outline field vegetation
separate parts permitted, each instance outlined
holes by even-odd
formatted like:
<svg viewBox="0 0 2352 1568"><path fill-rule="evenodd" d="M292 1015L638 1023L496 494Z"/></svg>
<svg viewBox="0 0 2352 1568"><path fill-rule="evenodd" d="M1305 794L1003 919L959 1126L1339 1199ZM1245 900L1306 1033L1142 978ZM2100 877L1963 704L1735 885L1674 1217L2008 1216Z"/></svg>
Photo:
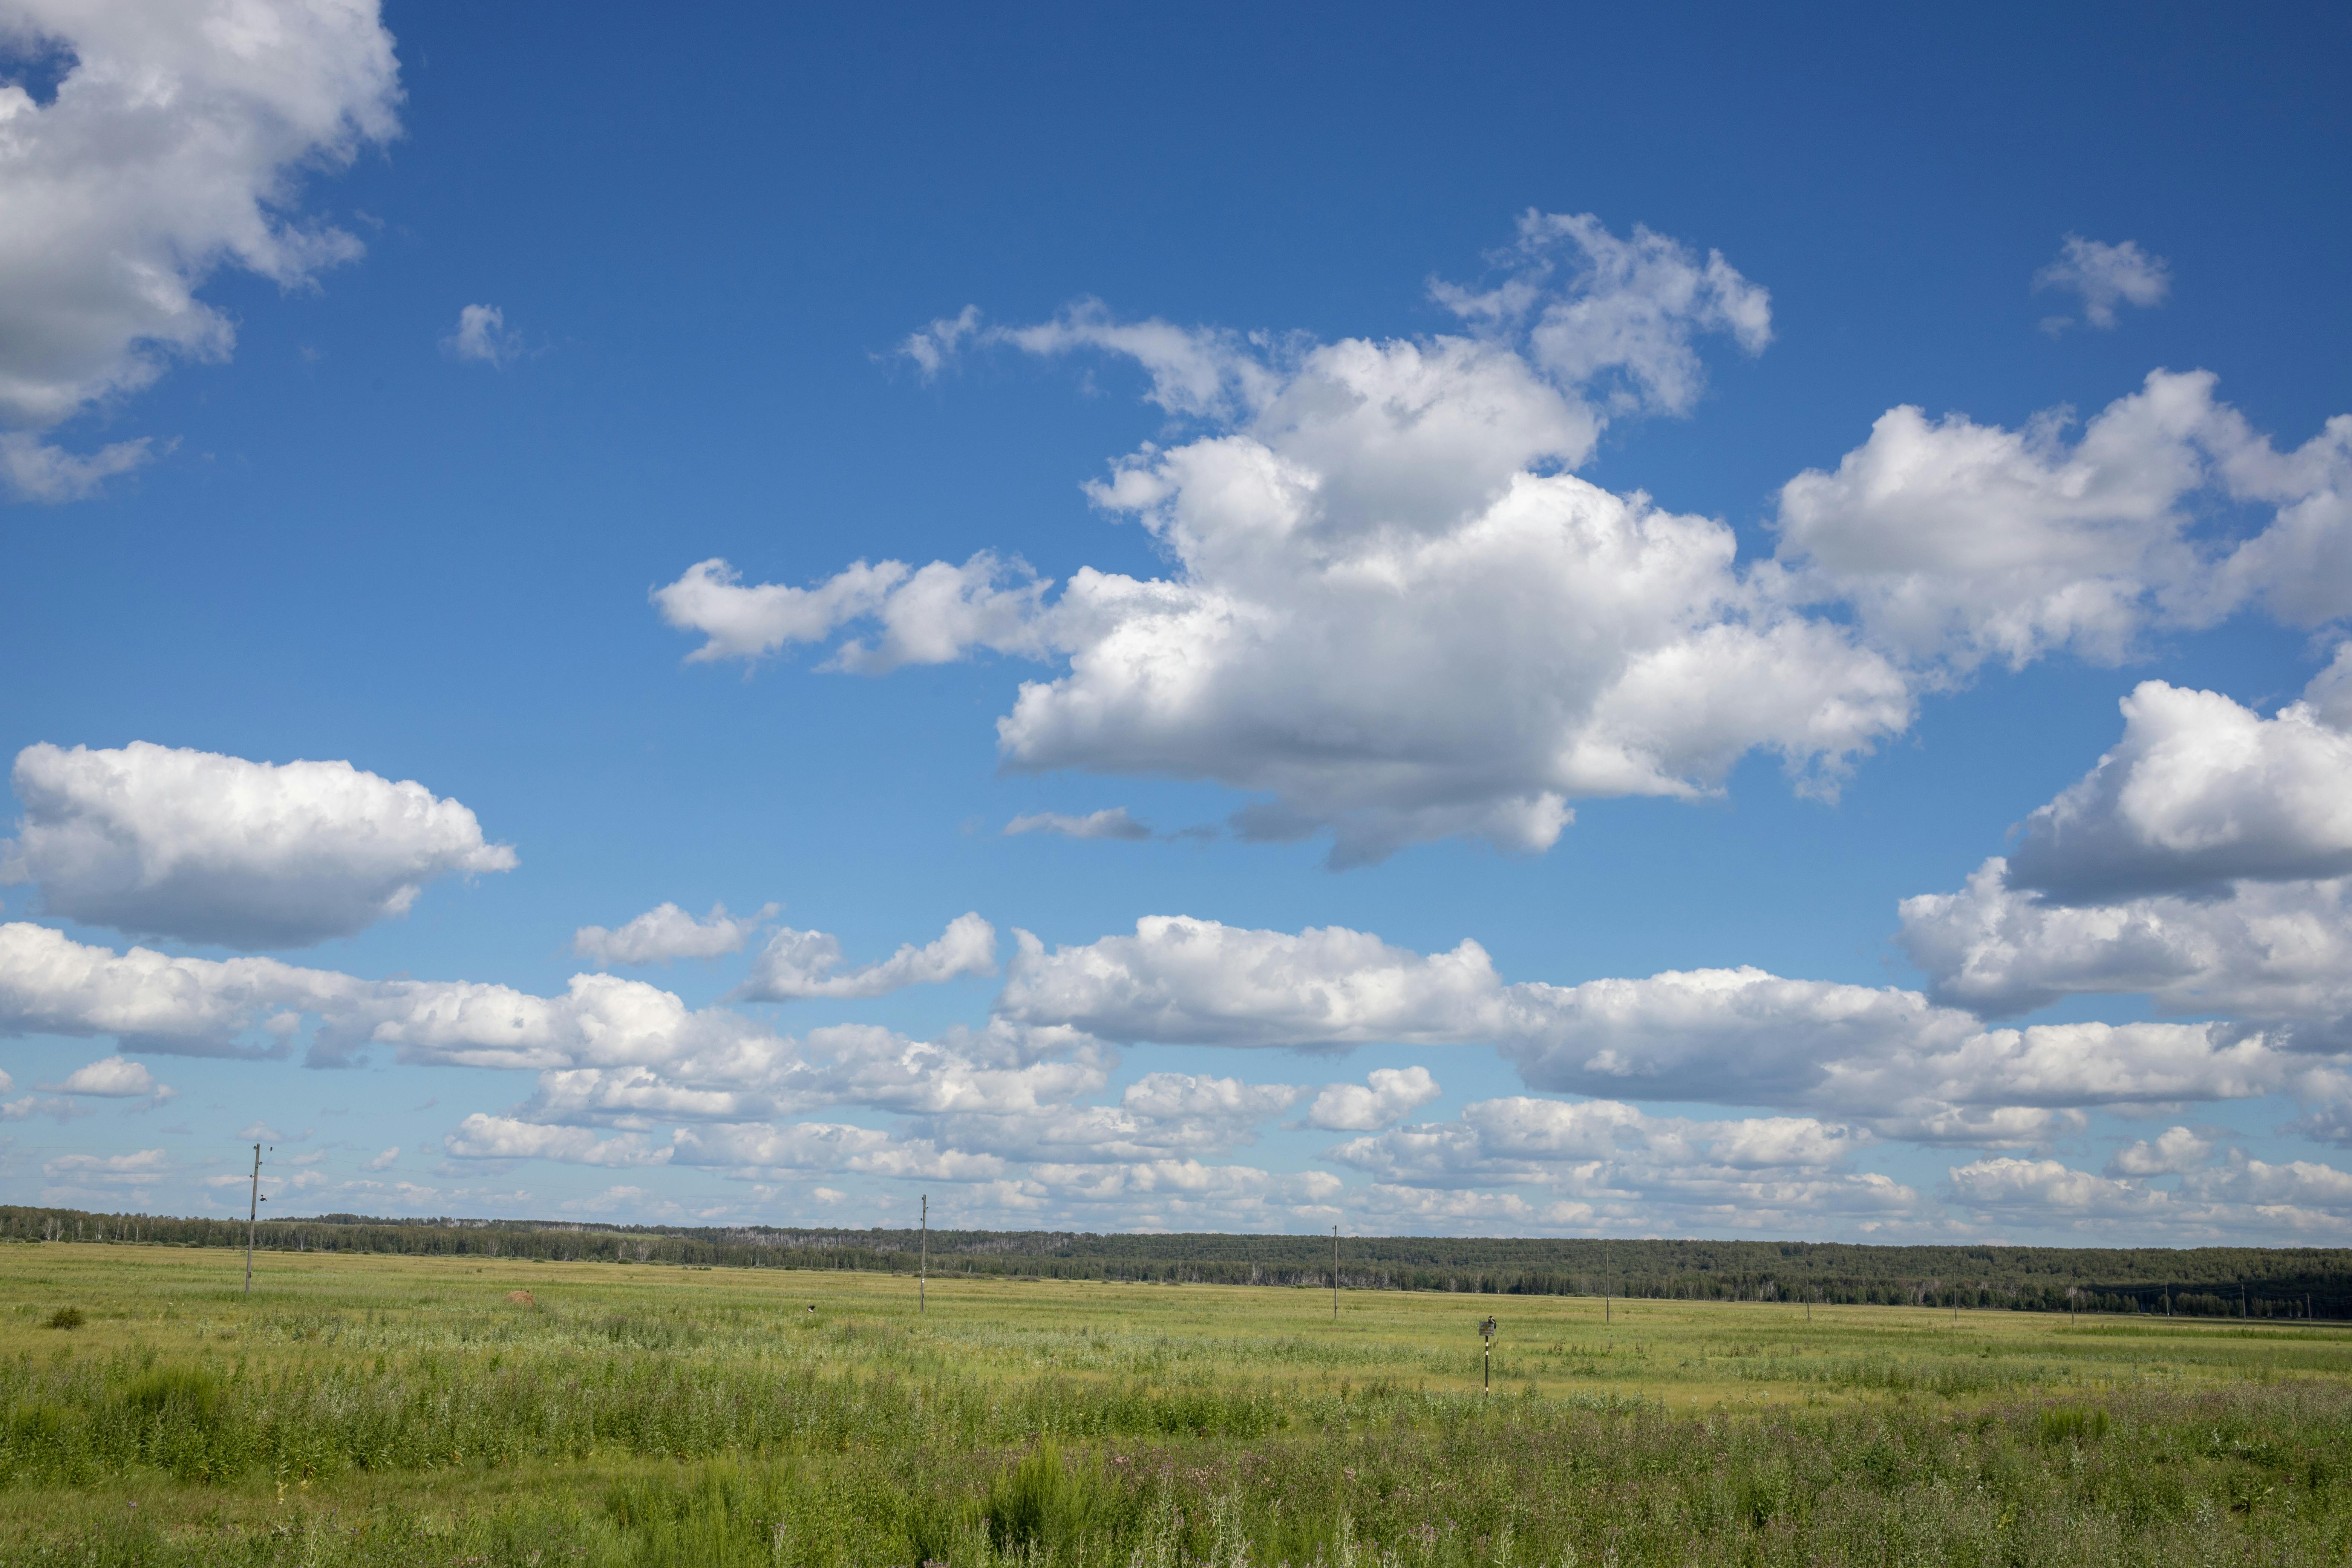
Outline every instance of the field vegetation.
<svg viewBox="0 0 2352 1568"><path fill-rule="evenodd" d="M2352 1556L2352 1324L1877 1306L1354 1290L1329 1290L940 1275L918 1292L904 1274L309 1252L266 1254L248 1300L239 1255L221 1249L69 1241L0 1247L0 1562L72 1563L423 1563L1103 1564L1110 1568L1764 1563L2341 1563ZM1475 1324L1498 1317L1488 1394Z"/></svg>

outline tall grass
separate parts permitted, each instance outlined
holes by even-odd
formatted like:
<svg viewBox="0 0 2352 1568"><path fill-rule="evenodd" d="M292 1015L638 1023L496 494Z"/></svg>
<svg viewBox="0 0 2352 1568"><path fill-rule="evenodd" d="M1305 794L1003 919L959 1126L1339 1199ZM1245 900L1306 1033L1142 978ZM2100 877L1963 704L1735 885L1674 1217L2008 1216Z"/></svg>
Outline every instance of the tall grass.
<svg viewBox="0 0 2352 1568"><path fill-rule="evenodd" d="M470 1510L295 1505L264 1526L182 1534L109 1517L87 1542L0 1549L5 1562L295 1563L525 1562L867 1564L1313 1564L1407 1568L1569 1563L2341 1563L2352 1549L2352 1400L2335 1388L2249 1388L2121 1396L2096 1407L2024 1404L1967 1412L1912 1405L1732 1418L1578 1411L1542 1401L1502 1400L1425 1424L1248 1440L1227 1436L983 1450L895 1442L674 1466L636 1465L587 1492L519 1493Z"/></svg>
<svg viewBox="0 0 2352 1568"><path fill-rule="evenodd" d="M1801 1318L1748 1308L1696 1308L1613 1323L1515 1308L1491 1397L1478 1394L1475 1334L1426 1303L1349 1303L1350 1321L1317 1333L1236 1292L935 1290L928 1318L853 1279L835 1282L822 1311L721 1276L533 1276L540 1300L510 1301L510 1280L415 1264L335 1263L247 1309L181 1262L75 1272L0 1281L0 1564L745 1564L914 1568L1575 1568L1664 1564L2343 1563L2352 1550L2352 1353L2324 1336L2078 1336L2009 1319L1957 1330L1941 1315ZM83 1303L81 1330L46 1330L61 1299Z"/></svg>

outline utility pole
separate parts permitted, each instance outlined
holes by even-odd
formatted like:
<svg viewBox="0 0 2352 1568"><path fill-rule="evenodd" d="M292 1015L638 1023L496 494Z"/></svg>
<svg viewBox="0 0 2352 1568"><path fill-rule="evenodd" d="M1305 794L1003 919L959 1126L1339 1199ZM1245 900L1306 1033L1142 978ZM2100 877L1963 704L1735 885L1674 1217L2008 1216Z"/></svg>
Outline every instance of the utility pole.
<svg viewBox="0 0 2352 1568"><path fill-rule="evenodd" d="M925 1313L927 1309L928 1212L928 1195L923 1194L921 1200L921 1213L920 1250L919 1256L919 1315Z"/></svg>
<svg viewBox="0 0 2352 1568"><path fill-rule="evenodd" d="M1335 1325L1339 1318L1339 1226L1335 1223L1333 1236L1332 1268L1332 1313Z"/></svg>
<svg viewBox="0 0 2352 1568"><path fill-rule="evenodd" d="M1482 1373L1482 1394L1491 1394L1491 1362L1492 1342L1497 1327L1496 1320L1491 1315L1482 1321L1480 1329L1484 1344L1484 1360Z"/></svg>
<svg viewBox="0 0 2352 1568"><path fill-rule="evenodd" d="M1611 1301L1611 1291L1612 1282L1608 1280L1604 1274L1604 1326L1608 1325L1612 1321Z"/></svg>
<svg viewBox="0 0 2352 1568"><path fill-rule="evenodd" d="M262 1145L257 1142L254 1146L254 1160L249 1206L248 1244L246 1263L245 1295L249 1299L252 1282L253 1257L256 1231L257 1227L257 1205L260 1200L257 1189L258 1173L261 1162Z"/></svg>

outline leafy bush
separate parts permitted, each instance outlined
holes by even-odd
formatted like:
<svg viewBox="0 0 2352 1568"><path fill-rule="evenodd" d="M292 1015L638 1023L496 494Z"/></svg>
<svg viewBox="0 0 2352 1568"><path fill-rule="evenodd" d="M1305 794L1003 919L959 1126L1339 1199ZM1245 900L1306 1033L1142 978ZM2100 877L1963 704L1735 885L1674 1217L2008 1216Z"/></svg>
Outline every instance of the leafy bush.
<svg viewBox="0 0 2352 1568"><path fill-rule="evenodd" d="M83 1311L78 1307L68 1305L58 1309L48 1316L46 1326L54 1330L70 1331L82 1327L86 1320Z"/></svg>

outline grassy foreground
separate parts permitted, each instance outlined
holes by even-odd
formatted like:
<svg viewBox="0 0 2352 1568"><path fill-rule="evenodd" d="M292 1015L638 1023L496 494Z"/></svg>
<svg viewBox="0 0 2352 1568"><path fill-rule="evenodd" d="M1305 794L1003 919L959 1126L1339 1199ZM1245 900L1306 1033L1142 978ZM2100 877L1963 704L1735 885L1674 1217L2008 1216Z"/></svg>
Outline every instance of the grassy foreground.
<svg viewBox="0 0 2352 1568"><path fill-rule="evenodd" d="M1351 1292L1281 1289L935 1279L919 1317L912 1279L868 1274L282 1254L267 1258L248 1305L238 1256L180 1248L57 1244L0 1247L0 1563L989 1564L1402 1564L2342 1563L2352 1557L2352 1331L2334 1327L1843 1307L1638 1301L1566 1298ZM1481 1394L1477 1319L1499 1315L1492 1394Z"/></svg>

